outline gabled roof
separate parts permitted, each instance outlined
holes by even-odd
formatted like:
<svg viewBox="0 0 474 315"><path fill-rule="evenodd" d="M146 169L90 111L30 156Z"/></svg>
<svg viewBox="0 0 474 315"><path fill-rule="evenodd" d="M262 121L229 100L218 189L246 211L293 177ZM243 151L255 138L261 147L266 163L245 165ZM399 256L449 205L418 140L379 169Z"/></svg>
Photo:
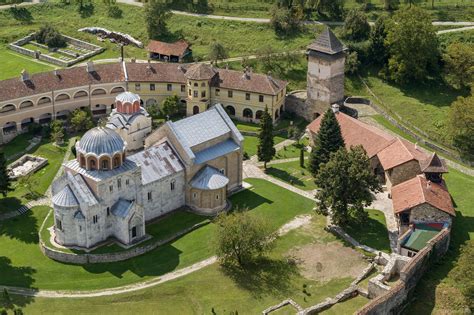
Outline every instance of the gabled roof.
<svg viewBox="0 0 474 315"><path fill-rule="evenodd" d="M186 70L182 65L174 63L143 63L129 62L125 64L128 81L137 82L162 82L179 83L186 84L186 79L184 75Z"/></svg>
<svg viewBox="0 0 474 315"><path fill-rule="evenodd" d="M429 158L425 160L420 162L421 171L425 173L447 173L448 171L445 160L439 158L437 154L433 153Z"/></svg>
<svg viewBox="0 0 474 315"><path fill-rule="evenodd" d="M404 139L396 138L396 140L377 154L380 162L384 170L388 170L412 160L415 160L419 162L426 160L428 157L428 155L422 151L414 144Z"/></svg>
<svg viewBox="0 0 474 315"><path fill-rule="evenodd" d="M411 179L393 187L391 191L394 213L400 213L409 210L414 207L422 204L427 203L434 207L451 215L451 216L455 216L455 210L449 193L446 188L442 185L430 182L423 175L419 175Z"/></svg>
<svg viewBox="0 0 474 315"><path fill-rule="evenodd" d="M189 45L185 40L181 39L173 43L169 43L153 40L151 40L147 46L147 50L154 53L158 53L164 55L182 56L185 54L189 47Z"/></svg>
<svg viewBox="0 0 474 315"><path fill-rule="evenodd" d="M212 66L202 63L198 63L192 65L188 67L186 72L185 75L186 78L192 80L209 80L215 76L217 72L215 68Z"/></svg>
<svg viewBox="0 0 474 315"><path fill-rule="evenodd" d="M184 168L177 155L169 144L167 141L154 145L140 152L127 157L136 163L136 164L141 166L141 170L142 184L145 185L160 179L184 170Z"/></svg>
<svg viewBox="0 0 474 315"><path fill-rule="evenodd" d="M386 147L395 140L395 138L377 128L364 123L341 112L337 112L336 118L340 126L342 136L345 142L346 148L350 148L351 146L362 145L370 158L375 155L381 150ZM307 126L308 131L316 134L319 130L321 122L324 116L325 115L321 115Z"/></svg>
<svg viewBox="0 0 474 315"><path fill-rule="evenodd" d="M270 95L276 95L287 86L287 82L282 80L276 79L269 75L254 73L249 70L243 71L239 71L224 69L217 69L218 75L214 81L213 79L212 85L219 88L231 89L265 94Z"/></svg>
<svg viewBox="0 0 474 315"><path fill-rule="evenodd" d="M131 209L132 209L134 202L132 201L127 200L123 199L119 199L111 208L111 210L112 214L118 217L125 218L129 215Z"/></svg>
<svg viewBox="0 0 474 315"><path fill-rule="evenodd" d="M307 47L309 50L313 50L331 55L339 53L343 51L344 47L343 45L332 31L327 26L323 31L317 38L314 42Z"/></svg>
<svg viewBox="0 0 474 315"><path fill-rule="evenodd" d="M228 139L218 143L201 151L195 153L196 158L195 159L195 164L201 164L214 159L220 156L223 156L232 152L240 151L240 146L232 139Z"/></svg>
<svg viewBox="0 0 474 315"><path fill-rule="evenodd" d="M219 189L224 187L228 184L229 180L226 176L221 173L215 168L207 165L200 170L192 179L190 183L193 188L204 190L212 190Z"/></svg>

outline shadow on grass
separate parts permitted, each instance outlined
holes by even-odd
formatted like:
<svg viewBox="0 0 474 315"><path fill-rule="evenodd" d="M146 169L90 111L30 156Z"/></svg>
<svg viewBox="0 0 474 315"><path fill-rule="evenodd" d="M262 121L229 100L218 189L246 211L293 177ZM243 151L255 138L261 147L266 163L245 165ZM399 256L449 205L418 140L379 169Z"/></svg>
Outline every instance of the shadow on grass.
<svg viewBox="0 0 474 315"><path fill-rule="evenodd" d="M390 253L391 251L390 247L390 243L386 226L374 218L369 217L363 222L358 224L354 223L349 224L343 227L345 231L360 243L366 245L375 249ZM380 214L383 218L383 215L380 211Z"/></svg>
<svg viewBox="0 0 474 315"><path fill-rule="evenodd" d="M14 239L18 240L25 243L39 243L38 232L39 227L37 220L33 215L32 211L28 211L28 212L24 214L8 220L0 221L0 236L5 236Z"/></svg>
<svg viewBox="0 0 474 315"><path fill-rule="evenodd" d="M280 179L293 185L300 186L305 186L305 183L298 178L290 174L286 171L271 167L269 168L268 168L266 172L267 174L275 177Z"/></svg>
<svg viewBox="0 0 474 315"><path fill-rule="evenodd" d="M237 266L227 265L221 266L221 269L225 275L229 277L240 287L248 291L257 298L258 298L264 295L275 294L281 294L289 292L291 289L291 279L298 274L298 269L296 265L289 263L285 260L278 260L262 257L255 262L245 267L245 269Z"/></svg>
<svg viewBox="0 0 474 315"><path fill-rule="evenodd" d="M0 257L0 274L8 274L10 278L14 279L16 286L27 288L31 288L34 281L32 277L36 270L30 267L20 267L12 266L12 263L10 259L6 257ZM24 297L18 298L9 294L6 297L2 289L0 293L0 308L12 309L16 307L23 307L33 301L33 297Z"/></svg>
<svg viewBox="0 0 474 315"><path fill-rule="evenodd" d="M254 209L265 203L270 204L274 202L254 192L250 189L245 190L240 192L230 197L233 207L234 208L238 207L240 209L248 208L250 209Z"/></svg>
<svg viewBox="0 0 474 315"><path fill-rule="evenodd" d="M22 202L19 198L15 197L6 197L0 199L0 213L4 212L4 213L17 210L22 206Z"/></svg>

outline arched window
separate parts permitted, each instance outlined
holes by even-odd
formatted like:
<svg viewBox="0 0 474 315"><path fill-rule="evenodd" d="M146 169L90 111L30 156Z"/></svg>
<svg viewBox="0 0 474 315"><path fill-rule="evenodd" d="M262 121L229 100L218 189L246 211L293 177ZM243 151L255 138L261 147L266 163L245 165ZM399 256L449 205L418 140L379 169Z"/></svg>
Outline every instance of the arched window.
<svg viewBox="0 0 474 315"><path fill-rule="evenodd" d="M171 181L170 186L171 190L173 191L175 188L175 181L173 181L175 180Z"/></svg>
<svg viewBox="0 0 474 315"><path fill-rule="evenodd" d="M193 115L200 113L199 112L199 107L198 106L194 106L193 109Z"/></svg>
<svg viewBox="0 0 474 315"><path fill-rule="evenodd" d="M95 159L91 159L90 162L90 168L91 170L95 170L96 168L96 163Z"/></svg>
<svg viewBox="0 0 474 315"><path fill-rule="evenodd" d="M233 106L229 105L227 107L226 105L226 110L228 115L231 116L235 116L235 108Z"/></svg>
<svg viewBox="0 0 474 315"><path fill-rule="evenodd" d="M86 167L86 162L85 158L81 153L80 158L80 166L84 168Z"/></svg>
<svg viewBox="0 0 474 315"><path fill-rule="evenodd" d="M256 112L256 117L255 118L257 119L261 119L262 115L263 115L263 111L259 110Z"/></svg>
<svg viewBox="0 0 474 315"><path fill-rule="evenodd" d="M251 109L247 108L245 109L244 109L243 113L243 117L248 118L253 118L253 113Z"/></svg>
<svg viewBox="0 0 474 315"><path fill-rule="evenodd" d="M201 83L201 87L205 87L207 85L204 83L205 82Z"/></svg>
<svg viewBox="0 0 474 315"><path fill-rule="evenodd" d="M113 163L113 167L116 168L119 166L119 157L117 156L115 157L114 158Z"/></svg>
<svg viewBox="0 0 474 315"><path fill-rule="evenodd" d="M198 87L198 83L194 83L194 87Z"/></svg>
<svg viewBox="0 0 474 315"><path fill-rule="evenodd" d="M104 170L108 170L109 166L109 161L107 160L103 160L102 163L101 169Z"/></svg>

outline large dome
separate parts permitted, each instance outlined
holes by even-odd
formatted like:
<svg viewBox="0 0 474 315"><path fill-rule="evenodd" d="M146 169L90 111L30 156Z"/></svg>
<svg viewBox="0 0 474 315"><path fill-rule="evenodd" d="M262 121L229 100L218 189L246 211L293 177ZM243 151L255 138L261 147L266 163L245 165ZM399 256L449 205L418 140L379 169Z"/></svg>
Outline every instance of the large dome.
<svg viewBox="0 0 474 315"><path fill-rule="evenodd" d="M85 133L78 143L76 147L77 151L86 155L90 154L94 154L98 157L104 154L108 155L112 155L115 153L122 153L125 149L125 143L118 133L109 128L105 127L97 127L92 129Z"/></svg>

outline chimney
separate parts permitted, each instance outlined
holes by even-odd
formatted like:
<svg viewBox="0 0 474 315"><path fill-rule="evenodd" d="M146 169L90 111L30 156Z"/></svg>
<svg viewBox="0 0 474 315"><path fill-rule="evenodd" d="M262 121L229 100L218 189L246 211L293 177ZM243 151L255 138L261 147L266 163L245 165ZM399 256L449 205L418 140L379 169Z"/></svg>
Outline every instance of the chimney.
<svg viewBox="0 0 474 315"><path fill-rule="evenodd" d="M340 112L339 111L340 108L338 104L333 104L331 107L333 112L336 114Z"/></svg>
<svg viewBox="0 0 474 315"><path fill-rule="evenodd" d="M91 73L95 71L94 67L94 63L92 61L88 61L86 65L86 69L88 73Z"/></svg>
<svg viewBox="0 0 474 315"><path fill-rule="evenodd" d="M427 182L427 189L430 190L431 190L431 182L429 179Z"/></svg>
<svg viewBox="0 0 474 315"><path fill-rule="evenodd" d="M26 70L22 70L21 73L21 80L22 82L29 81L30 79L29 74Z"/></svg>

